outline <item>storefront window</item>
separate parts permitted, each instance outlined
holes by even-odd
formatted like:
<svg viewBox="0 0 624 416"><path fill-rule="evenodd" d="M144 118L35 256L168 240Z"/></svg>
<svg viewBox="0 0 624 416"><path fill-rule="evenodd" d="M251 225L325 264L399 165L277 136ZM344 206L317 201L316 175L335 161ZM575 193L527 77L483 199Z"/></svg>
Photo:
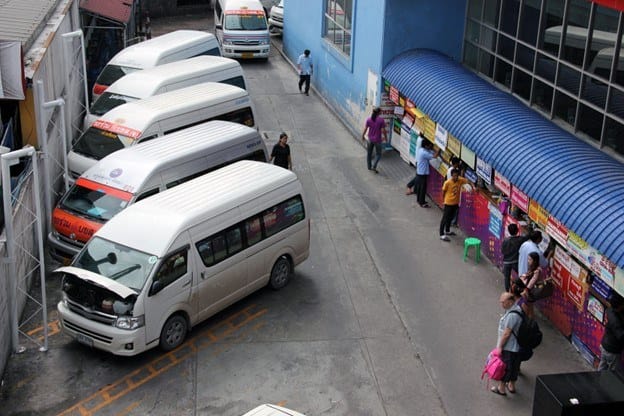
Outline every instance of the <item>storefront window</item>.
<svg viewBox="0 0 624 416"><path fill-rule="evenodd" d="M504 61L497 59L496 72L495 77L495 81L499 83L509 89L511 88L512 69L512 65Z"/></svg>
<svg viewBox="0 0 624 416"><path fill-rule="evenodd" d="M566 61L578 66L582 66L585 53L585 46L588 34L589 14L591 3L586 0L570 0L568 6L567 29L564 37L562 58Z"/></svg>
<svg viewBox="0 0 624 416"><path fill-rule="evenodd" d="M581 94L581 98L597 106L601 109L605 109L606 104L607 88L608 90L607 84L595 78L585 76L584 78L583 89Z"/></svg>
<svg viewBox="0 0 624 416"><path fill-rule="evenodd" d="M536 70L536 74L544 79L553 83L555 82L556 66L556 61L546 56L547 55L538 54Z"/></svg>
<svg viewBox="0 0 624 416"><path fill-rule="evenodd" d="M484 15L484 22L494 27L498 27L499 12L500 6L500 0L485 0Z"/></svg>
<svg viewBox="0 0 624 416"><path fill-rule="evenodd" d="M353 5L353 0L326 0L325 9L325 13L324 38L331 43L344 54L350 57L351 43L351 20Z"/></svg>
<svg viewBox="0 0 624 416"><path fill-rule="evenodd" d="M502 9L500 29L504 32L512 36L516 36L518 22L519 8L519 0L503 0Z"/></svg>
<svg viewBox="0 0 624 416"><path fill-rule="evenodd" d="M535 51L531 48L530 48L518 43L516 47L516 56L515 63L525 69L531 71L533 70L535 55Z"/></svg>
<svg viewBox="0 0 624 416"><path fill-rule="evenodd" d="M473 69L473 70L477 70L478 52L478 48L471 43L465 42L464 45L464 64Z"/></svg>
<svg viewBox="0 0 624 416"><path fill-rule="evenodd" d="M537 42L537 35L539 24L541 1L539 0L524 0L521 12L518 38L531 45L535 46Z"/></svg>
<svg viewBox="0 0 624 416"><path fill-rule="evenodd" d="M479 40L479 44L485 48L491 51L495 51L496 39L496 33L492 30L486 26L482 26L481 31L481 35Z"/></svg>
<svg viewBox="0 0 624 416"><path fill-rule="evenodd" d="M577 126L578 130L586 134L588 138L589 138L597 142L601 141L600 140L601 131L603 120L602 114L586 105L581 103L580 106L579 118Z"/></svg>
<svg viewBox="0 0 624 416"><path fill-rule="evenodd" d="M592 38L588 58L585 63L585 67L590 72L608 81L610 76L611 67L614 55L617 37L617 32L619 13L614 10L603 7L596 7L594 18L594 27L592 33Z"/></svg>
<svg viewBox="0 0 624 416"><path fill-rule="evenodd" d="M481 20L481 15L483 4L483 0L470 0L468 6L468 18L471 19Z"/></svg>
<svg viewBox="0 0 624 416"><path fill-rule="evenodd" d="M492 55L486 51L480 50L479 53L479 72L485 75L489 78L493 78L493 66L494 60Z"/></svg>
<svg viewBox="0 0 624 416"><path fill-rule="evenodd" d="M479 43L479 39L480 27L479 23L471 20L468 20L466 28L466 34L465 39L475 43L477 44Z"/></svg>
<svg viewBox="0 0 624 416"><path fill-rule="evenodd" d="M609 147L621 155L624 155L624 125L617 121L607 117L606 122L606 126L605 132L604 145Z"/></svg>
<svg viewBox="0 0 624 416"><path fill-rule="evenodd" d="M506 58L510 61L513 62L514 55L515 41L504 35L500 33L497 50L498 54Z"/></svg>
<svg viewBox="0 0 624 416"><path fill-rule="evenodd" d="M524 99L528 101L530 100L531 83L532 79L531 75L521 70L516 69L514 82L512 88L513 93L517 94Z"/></svg>
<svg viewBox="0 0 624 416"><path fill-rule="evenodd" d="M577 100L560 91L556 91L555 101L554 114L557 118L562 120L568 124L574 128L576 115Z"/></svg>
<svg viewBox="0 0 624 416"><path fill-rule="evenodd" d="M559 50L559 46L561 35L561 26L563 22L564 0L545 0L544 17L540 35L540 48L553 55L558 56Z"/></svg>

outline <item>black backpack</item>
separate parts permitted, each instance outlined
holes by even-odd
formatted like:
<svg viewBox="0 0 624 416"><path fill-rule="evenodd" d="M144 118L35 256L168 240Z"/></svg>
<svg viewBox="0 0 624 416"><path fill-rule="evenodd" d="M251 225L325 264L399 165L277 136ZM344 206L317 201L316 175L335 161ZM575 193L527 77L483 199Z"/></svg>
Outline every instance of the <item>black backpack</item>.
<svg viewBox="0 0 624 416"><path fill-rule="evenodd" d="M538 324L535 320L529 318L522 312L515 310L510 312L520 315L522 319L522 321L517 334L512 331L513 334L516 338L521 348L532 350L541 344L543 336Z"/></svg>

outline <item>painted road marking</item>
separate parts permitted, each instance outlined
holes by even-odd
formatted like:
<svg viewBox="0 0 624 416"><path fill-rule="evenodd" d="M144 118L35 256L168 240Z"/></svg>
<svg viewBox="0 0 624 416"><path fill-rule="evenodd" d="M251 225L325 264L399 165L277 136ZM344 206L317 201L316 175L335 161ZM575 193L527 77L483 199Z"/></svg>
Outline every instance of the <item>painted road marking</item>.
<svg viewBox="0 0 624 416"><path fill-rule="evenodd" d="M244 333L254 331L262 327L255 321L266 313L268 309L260 309L255 311L257 305L251 305L209 328L183 344L179 347L157 358L115 382L101 389L96 393L84 399L65 411L61 412L58 416L92 416L105 407L180 363L196 354L200 350L212 346L217 350L212 353L217 356L230 343L214 345L219 341L223 342L228 336L236 335L241 338ZM237 334L241 329L243 333Z"/></svg>

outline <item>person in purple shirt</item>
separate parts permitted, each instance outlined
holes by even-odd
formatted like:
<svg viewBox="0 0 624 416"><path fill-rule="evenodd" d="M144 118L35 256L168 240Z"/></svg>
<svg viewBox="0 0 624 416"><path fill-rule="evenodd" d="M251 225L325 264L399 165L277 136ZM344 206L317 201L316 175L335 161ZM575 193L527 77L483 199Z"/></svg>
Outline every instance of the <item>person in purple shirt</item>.
<svg viewBox="0 0 624 416"><path fill-rule="evenodd" d="M374 107L371 116L366 120L365 127L362 133L362 140L366 141L366 135L368 131L367 156L367 165L368 169L378 173L377 166L381 158L382 150L381 144L386 141L386 137L385 120L381 117L379 117L380 111L380 107ZM372 157L373 149L375 150L376 156L374 162L372 162Z"/></svg>

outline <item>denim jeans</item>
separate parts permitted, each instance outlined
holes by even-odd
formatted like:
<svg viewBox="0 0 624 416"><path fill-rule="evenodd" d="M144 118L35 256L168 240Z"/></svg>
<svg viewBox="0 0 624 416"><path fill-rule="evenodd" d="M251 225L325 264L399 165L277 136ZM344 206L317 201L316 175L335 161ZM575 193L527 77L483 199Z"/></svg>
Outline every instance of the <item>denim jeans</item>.
<svg viewBox="0 0 624 416"><path fill-rule="evenodd" d="M367 143L367 166L369 170L376 169L379 162L381 158L382 150L381 143L373 143L369 141ZM373 149L375 150L376 157L371 167L371 161L372 157Z"/></svg>
<svg viewBox="0 0 624 416"><path fill-rule="evenodd" d="M600 349L601 355L599 364L598 369L599 371L606 370L615 370L619 363L621 357L621 353L612 353L605 350L601 344Z"/></svg>

